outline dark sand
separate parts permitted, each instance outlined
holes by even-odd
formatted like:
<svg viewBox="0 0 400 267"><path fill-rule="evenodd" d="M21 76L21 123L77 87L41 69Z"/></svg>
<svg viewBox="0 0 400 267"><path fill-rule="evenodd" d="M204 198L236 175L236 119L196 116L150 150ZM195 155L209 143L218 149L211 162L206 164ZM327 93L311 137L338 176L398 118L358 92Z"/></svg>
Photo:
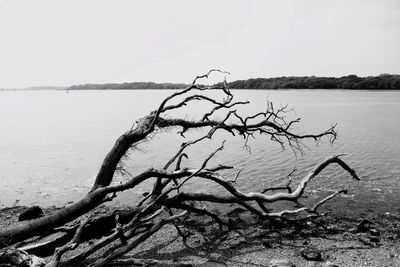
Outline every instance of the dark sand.
<svg viewBox="0 0 400 267"><path fill-rule="evenodd" d="M204 266L269 266L271 259L288 259L298 266L327 266L331 263L341 266L400 266L400 213L390 213L383 210L377 210L371 212L366 209L350 210L344 207L340 200L326 206L326 211L333 210L331 214L312 222L290 223L281 223L261 222L246 212L231 213L230 218L235 222L236 230L219 232L218 226L211 220L200 216L192 216L186 223L187 229L193 233L185 242L177 233L174 227L168 225L130 253L129 255L139 259L156 260L156 266L185 266L181 264ZM25 207L13 207L0 210L0 227L5 227L16 224L20 213ZM314 247L322 253L322 261L317 262L305 260L301 255L301 251L307 247ZM366 219L372 223L371 227L375 232L367 230L357 232L356 228L360 221ZM103 206L97 209L97 215L113 211L111 207ZM44 210L47 215L57 209L55 206ZM231 210L237 208L232 205Z"/></svg>

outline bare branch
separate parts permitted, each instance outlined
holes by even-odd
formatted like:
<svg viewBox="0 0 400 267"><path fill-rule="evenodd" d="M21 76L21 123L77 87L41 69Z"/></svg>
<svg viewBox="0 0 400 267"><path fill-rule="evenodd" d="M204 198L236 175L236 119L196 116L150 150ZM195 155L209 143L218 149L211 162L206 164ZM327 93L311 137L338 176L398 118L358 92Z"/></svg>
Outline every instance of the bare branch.
<svg viewBox="0 0 400 267"><path fill-rule="evenodd" d="M195 85L198 79L207 78L208 78L210 74L214 72L218 72L227 74L231 74L229 72L217 69L213 69L209 70L209 72L203 75L199 75L193 80L192 85Z"/></svg>
<svg viewBox="0 0 400 267"><path fill-rule="evenodd" d="M77 229L75 234L73 238L69 243L62 247L56 249L53 256L51 260L47 265L46 263L46 267L55 267L59 265L62 255L68 251L74 249L78 246L80 241L81 235L83 229L90 220L90 216L83 220L80 225Z"/></svg>
<svg viewBox="0 0 400 267"><path fill-rule="evenodd" d="M353 169L352 169L337 156L332 157L327 159L314 168L309 174L302 179L295 190L291 193L280 192L272 195L265 195L265 194L256 192L244 193L238 190L229 182L225 180L220 176L210 173L201 173L197 174L197 176L214 181L222 186L233 195L238 198L246 201L253 200L267 202L273 202L281 200L288 200L292 201L296 200L301 197L308 183L316 176L325 168L330 164L335 163L339 164L344 169L351 174L354 179L359 180L358 176Z"/></svg>

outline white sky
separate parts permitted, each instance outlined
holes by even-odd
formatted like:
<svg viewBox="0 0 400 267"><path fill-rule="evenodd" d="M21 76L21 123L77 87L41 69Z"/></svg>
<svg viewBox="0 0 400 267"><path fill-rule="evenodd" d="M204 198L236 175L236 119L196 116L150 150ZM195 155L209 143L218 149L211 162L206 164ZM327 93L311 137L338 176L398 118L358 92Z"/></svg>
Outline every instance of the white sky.
<svg viewBox="0 0 400 267"><path fill-rule="evenodd" d="M282 0L270 1L232 0L220 1L190 0L128 1L38 0L34 1L0 0L0 88L22 87L44 85L66 85L89 83L147 81L168 82L190 82L194 76L216 67L231 71L230 80L253 78L296 75L338 76L353 74L364 76L385 73L400 73L400 0Z"/></svg>

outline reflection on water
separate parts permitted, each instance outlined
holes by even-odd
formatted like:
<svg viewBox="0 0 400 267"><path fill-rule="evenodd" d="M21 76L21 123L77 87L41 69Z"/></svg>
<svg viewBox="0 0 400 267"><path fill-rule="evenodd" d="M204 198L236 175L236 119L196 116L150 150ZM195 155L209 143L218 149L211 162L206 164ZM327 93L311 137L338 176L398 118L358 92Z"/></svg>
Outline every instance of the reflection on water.
<svg viewBox="0 0 400 267"><path fill-rule="evenodd" d="M394 201L393 196L398 195L400 186L400 123L400 92L389 91L381 92L362 91L302 90L286 90L282 91L234 91L238 100L250 100L252 105L237 107L240 114L251 114L265 109L266 99L273 101L275 105L288 104L296 110L287 117L301 117L302 121L297 129L300 133L324 131L333 123L338 123L339 138L332 146L327 139L318 144L308 142L304 157L295 154L289 149L282 151L279 145L262 136L250 141L251 153L243 147L243 139L219 132L213 140L205 144L189 148L189 160L185 161L186 166L197 167L203 158L226 140L225 150L218 154L210 164L229 164L235 166L236 170L226 173L234 176L238 169L243 169L237 184L241 190L255 190L280 181L295 167L300 170L296 171L295 180L305 175L313 165L334 154L348 153L345 160L357 170L364 182L357 183L336 166L331 166L312 183L309 191L323 194L346 186L355 195L374 195L379 202ZM63 91L27 91L23 92L0 92L0 206L8 206L19 200L19 204L61 205L78 199L89 189L105 155L119 135L130 128L136 119L156 108L161 99L172 91L74 91L67 93ZM132 151L126 161L127 168L134 174L149 167L161 167L185 140L175 133L179 129L171 129L154 136L146 143L139 146L140 150ZM196 118L207 106L196 103L170 116ZM194 180L190 185L192 190L199 188L208 191L220 190L206 182ZM124 196L124 200L140 197L148 188L140 187L133 193ZM194 131L186 135L188 140L200 135L202 131Z"/></svg>

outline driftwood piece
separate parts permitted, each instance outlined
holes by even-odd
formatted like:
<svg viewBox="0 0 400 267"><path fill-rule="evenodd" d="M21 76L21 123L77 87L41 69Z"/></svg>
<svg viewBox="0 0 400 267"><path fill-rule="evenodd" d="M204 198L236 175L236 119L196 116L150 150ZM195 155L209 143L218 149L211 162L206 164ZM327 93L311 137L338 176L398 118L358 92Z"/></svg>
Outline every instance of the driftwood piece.
<svg viewBox="0 0 400 267"><path fill-rule="evenodd" d="M337 155L326 159L314 168L293 187L291 173L286 184L252 192L244 192L237 189L236 182L241 173L239 169L232 175L223 176L222 171L236 167L221 164L209 167L210 160L224 148L224 143L214 150L205 145L207 141L213 138L216 132L224 132L235 137L239 136L244 142L244 147L249 148L247 141L251 138L260 138L264 136L284 147L302 152L302 140L309 139L317 141L327 136L332 143L336 138L335 124L323 132L312 134L298 134L293 128L301 119L287 120L286 115L288 111L287 106L277 108L267 100L265 109L249 116L243 116L234 108L238 106L249 105L248 101L236 101L226 82L217 85L203 86L197 84L198 80L205 78L214 73L228 73L214 68L204 75L197 76L191 85L166 97L156 109L135 122L133 126L119 137L104 159L90 191L80 200L49 215L5 229L0 229L0 246L9 246L36 236L45 236L56 231L65 232L63 236L46 243L23 248L31 253L43 255L53 254L52 260L45 266L106 266L136 247L167 224L173 224L180 235L186 237L176 222L189 213L195 213L211 217L219 224L221 229L231 229L230 222L220 215L204 207L203 202L226 203L235 203L263 220L274 218L286 219L290 215L296 214L304 219L309 219L319 216L318 210L324 203L345 192L345 188L326 197L310 207L303 206L298 201L302 196L308 184L317 178L318 174L331 164L337 164L355 180L359 180L356 172ZM204 135L193 140L188 140L180 145L161 169L150 168L133 176L125 167L126 156L140 144L161 131L161 130L178 129L181 136L185 137L190 130L203 129ZM154 179L154 183L147 196L133 205L135 207L127 211L119 211L91 220L81 218L103 203L112 201L119 192L133 190L148 179ZM201 102L211 107L202 114L199 119L175 118L169 112L188 106L194 102ZM226 191L226 195L212 194L198 190L194 192L184 186L190 179L200 179L209 181ZM194 146L210 149L210 154L194 167L188 168L181 159L191 157L187 149ZM269 203L287 200L291 201L298 206L294 209L271 212L268 207ZM112 183L116 172L126 175L126 179L120 183ZM209 90L219 91L222 96L222 100L206 95ZM109 253L92 258L104 246L110 246ZM79 225L67 228L65 225L79 218L83 221ZM89 245L79 252L73 253L78 246L90 240Z"/></svg>

